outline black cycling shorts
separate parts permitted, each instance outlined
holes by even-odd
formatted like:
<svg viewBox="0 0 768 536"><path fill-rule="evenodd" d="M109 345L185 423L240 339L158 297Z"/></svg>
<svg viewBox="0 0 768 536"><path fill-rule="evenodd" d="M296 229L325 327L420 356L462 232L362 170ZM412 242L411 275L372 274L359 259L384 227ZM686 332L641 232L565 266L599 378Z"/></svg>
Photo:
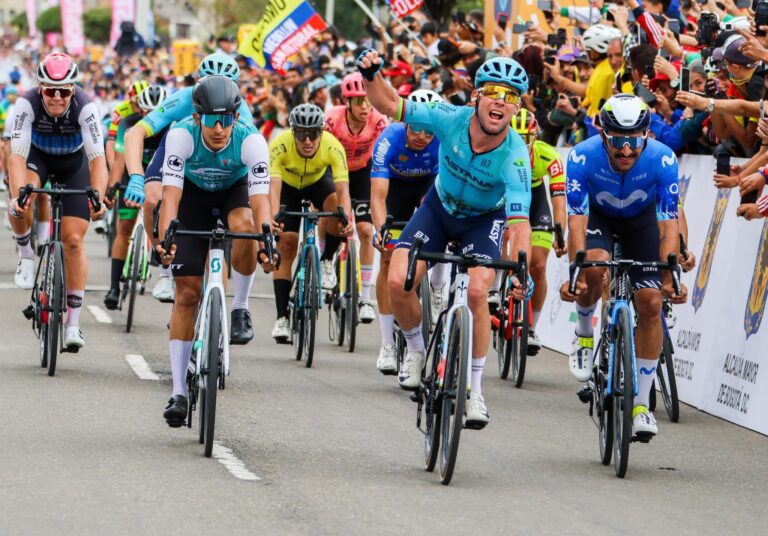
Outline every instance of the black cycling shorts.
<svg viewBox="0 0 768 536"><path fill-rule="evenodd" d="M372 219L370 211L371 185L370 179L372 167L372 160L368 160L367 166L359 170L349 172L349 180L350 184L349 189L352 202L352 206L356 223L366 222L372 224Z"/></svg>
<svg viewBox="0 0 768 536"><path fill-rule="evenodd" d="M237 208L250 208L247 181L245 177L226 190L212 192L201 189L188 180L184 180L184 187L178 210L179 229L207 231L214 229L217 219L212 215L215 208L220 212L218 217L226 227L228 214ZM174 276L200 276L204 274L209 242L209 238L202 238L179 236L174 240L177 247L175 258L171 267Z"/></svg>
<svg viewBox="0 0 768 536"><path fill-rule="evenodd" d="M532 188L531 196L532 195L529 213L531 229L534 231L545 231L552 232L554 229L551 210L547 196L546 185L543 183L537 187Z"/></svg>
<svg viewBox="0 0 768 536"><path fill-rule="evenodd" d="M297 189L283 182L281 189L280 204L286 206L286 211L295 212L301 211L301 204L302 200L309 200L318 211L322 211L324 203L328 196L336 192L333 180L330 174L325 174L320 180L302 189ZM301 223L301 218L294 216L285 216L283 232L291 232L298 233Z"/></svg>
<svg viewBox="0 0 768 536"><path fill-rule="evenodd" d="M167 132L163 136L149 164L145 170L145 175L144 179L145 183L158 182L162 182L162 169L165 157L165 149Z"/></svg>
<svg viewBox="0 0 768 536"><path fill-rule="evenodd" d="M389 187L386 200L387 214L392 216L394 221L406 221L410 220L417 208L421 205L422 201L434 182L430 180L412 181L407 181L391 178L389 181Z"/></svg>
<svg viewBox="0 0 768 536"><path fill-rule="evenodd" d="M83 149L67 155L53 155L45 153L35 147L31 146L27 162L27 169L36 173L43 187L48 181L59 184L70 189L88 189L91 185L89 163ZM83 195L69 195L63 197L63 207L62 216L67 217L75 217L90 221L90 215L87 197L84 193Z"/></svg>
<svg viewBox="0 0 768 536"><path fill-rule="evenodd" d="M612 217L602 214L594 205L590 205L586 241L587 249L600 249L612 254L614 250L614 237L618 237L619 241L621 258L644 262L659 261L660 242L655 203L651 203L644 212L632 218L626 219ZM661 289L661 275L659 269L641 268L633 268L628 272L634 289L651 288Z"/></svg>

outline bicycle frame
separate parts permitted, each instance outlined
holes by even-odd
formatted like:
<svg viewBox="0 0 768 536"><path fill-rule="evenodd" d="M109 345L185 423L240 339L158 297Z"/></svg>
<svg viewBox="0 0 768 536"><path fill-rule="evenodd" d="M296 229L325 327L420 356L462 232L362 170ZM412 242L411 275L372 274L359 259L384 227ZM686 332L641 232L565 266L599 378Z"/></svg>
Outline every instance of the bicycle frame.
<svg viewBox="0 0 768 536"><path fill-rule="evenodd" d="M140 209L130 235L128 248L122 274L123 279L127 280L128 278L132 261L133 249L133 238L136 230L140 225L143 230L145 240L142 258L140 260L139 281L146 281L147 277L148 257L149 253L148 238L143 222L142 212Z"/></svg>
<svg viewBox="0 0 768 536"><path fill-rule="evenodd" d="M303 240L297 269L294 273L293 280L298 282L298 303L295 307L304 308L303 297L305 275L306 255L313 255L318 285L318 304L322 303L322 284L319 253L315 241L317 221L310 218L303 218L302 232L303 236ZM302 212L309 212L308 206L302 206Z"/></svg>
<svg viewBox="0 0 768 536"><path fill-rule="evenodd" d="M195 323L195 340L193 344L193 350L195 357L196 375L201 379L201 364L200 353L203 348L203 331L202 326L207 314L209 298L213 289L218 287L221 301L222 318L221 323L221 333L224 341L229 341L229 317L227 313L225 288L223 283L224 251L224 244L223 240L212 239L209 248L207 271L203 278L203 293L200 301L200 305ZM222 362L223 374L228 376L230 372L229 363L229 344L225 343L223 347Z"/></svg>
<svg viewBox="0 0 768 536"><path fill-rule="evenodd" d="M456 313L457 309L465 309L470 319L470 325L474 325L474 319L471 311L468 305L468 292L470 280L469 274L463 271L459 271L455 265L453 265L451 278L452 282L449 293L449 300L450 306L445 315L441 340L444 344L448 339ZM471 378L471 360L467 360L467 378ZM473 338L472 330L470 330L469 337L469 347L472 348ZM444 388L444 376L441 375L439 381L439 388ZM440 349L441 361L445 361L445 355L442 349ZM467 397L471 390L471 382L468 382L467 389Z"/></svg>

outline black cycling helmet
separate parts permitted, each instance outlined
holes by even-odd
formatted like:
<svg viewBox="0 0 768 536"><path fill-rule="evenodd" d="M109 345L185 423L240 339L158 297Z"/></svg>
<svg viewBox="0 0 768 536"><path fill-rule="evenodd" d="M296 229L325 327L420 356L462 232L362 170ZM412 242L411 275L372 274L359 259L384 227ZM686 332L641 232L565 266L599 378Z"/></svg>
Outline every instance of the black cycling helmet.
<svg viewBox="0 0 768 536"><path fill-rule="evenodd" d="M297 106L292 110L289 116L289 124L292 129L304 129L319 130L323 129L325 120L322 109L313 104L305 103Z"/></svg>
<svg viewBox="0 0 768 536"><path fill-rule="evenodd" d="M193 105L196 113L200 115L207 114L232 113L236 113L241 103L241 98L239 89L236 83L226 77L218 75L211 75L203 78L194 86L192 97Z"/></svg>

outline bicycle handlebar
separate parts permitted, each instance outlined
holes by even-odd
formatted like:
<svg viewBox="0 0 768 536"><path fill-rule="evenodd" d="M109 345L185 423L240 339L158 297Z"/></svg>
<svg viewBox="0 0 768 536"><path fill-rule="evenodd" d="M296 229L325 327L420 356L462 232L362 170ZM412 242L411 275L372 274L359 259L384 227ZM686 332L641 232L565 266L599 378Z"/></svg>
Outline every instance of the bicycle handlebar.
<svg viewBox="0 0 768 536"><path fill-rule="evenodd" d="M338 206L336 211L331 212L309 211L286 211L286 205L280 205L278 212L274 216L275 221L282 223L287 216L292 216L316 220L322 217L337 217L345 227L348 223L348 218L342 206Z"/></svg>
<svg viewBox="0 0 768 536"><path fill-rule="evenodd" d="M574 261L569 268L569 292L574 295L577 281L582 269L597 267L603 267L616 268L620 271L626 271L630 268L636 267L647 268L654 268L662 270L669 270L672 274L674 294L678 296L681 294L680 275L680 268L677 260L677 256L674 252L669 254L666 262L660 261L644 262L627 259L623 259L608 261L585 261L586 253L584 250L578 250Z"/></svg>
<svg viewBox="0 0 768 536"><path fill-rule="evenodd" d="M680 247L680 251L681 257L684 261L688 260L689 256L686 243L682 233L679 234Z"/></svg>
<svg viewBox="0 0 768 536"><path fill-rule="evenodd" d="M68 189L57 187L55 184L51 189L35 188L33 184L27 184L21 188L17 200L18 205L23 208L32 193L44 194L56 197L70 195L86 195L91 203L94 211L97 212L101 210L101 203L99 199L98 191L92 187L85 189Z"/></svg>
<svg viewBox="0 0 768 536"><path fill-rule="evenodd" d="M406 221L394 221L392 215L387 215L385 222L382 226L379 232L381 236L381 244L385 246L391 237L391 232L390 232L393 227L404 227L410 222Z"/></svg>
<svg viewBox="0 0 768 536"><path fill-rule="evenodd" d="M555 235L557 248L561 250L565 247L564 237L563 230L561 223L557 222L559 223L555 223Z"/></svg>

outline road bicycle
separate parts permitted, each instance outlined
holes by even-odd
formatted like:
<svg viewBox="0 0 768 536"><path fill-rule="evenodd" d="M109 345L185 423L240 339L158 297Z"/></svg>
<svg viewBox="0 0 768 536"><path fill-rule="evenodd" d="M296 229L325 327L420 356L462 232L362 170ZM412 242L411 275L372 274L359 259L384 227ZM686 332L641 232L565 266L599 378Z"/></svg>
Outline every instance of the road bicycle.
<svg viewBox="0 0 768 536"><path fill-rule="evenodd" d="M465 401L469 398L471 386L468 380L471 368L473 316L468 304L468 293L470 281L468 269L474 267L484 267L504 270L527 271L525 263L497 261L468 254L455 255L456 243L449 244L448 253L433 253L421 251L423 240L417 236L409 253L408 269L404 289L409 292L413 287L417 261L446 262L452 265L447 309L442 311L436 321L436 326L427 347L426 375L422 378L419 388L411 395L411 399L418 404L416 424L425 437L424 452L424 464L427 471L433 471L439 459L439 474L441 483L448 485L452 478L458 453L461 431L464 426Z"/></svg>
<svg viewBox="0 0 768 536"><path fill-rule="evenodd" d="M191 429L193 412L200 403L199 428L199 442L204 445L204 456L210 457L213 449L217 398L217 390L225 388L225 378L230 372L229 345L229 330L224 281L224 246L226 242L234 239L255 240L264 243L264 248L260 249L257 258L263 253L271 260L275 251L273 239L268 224L262 224L262 233L242 233L228 231L219 219L214 229L207 231L180 230L177 218L170 222L163 241L163 249L169 252L175 236L188 236L209 239L207 262L207 271L203 279L203 291L197 309L193 342L187 378L189 409L187 416L187 426ZM218 211L214 211L214 217L219 218Z"/></svg>
<svg viewBox="0 0 768 536"><path fill-rule="evenodd" d="M290 310L291 342L294 346L296 360L300 361L303 356L307 369L312 366L314 353L315 328L321 302L321 278L319 254L316 244L316 231L318 220L323 217L336 217L345 227L348 222L347 216L342 207L333 212L310 211L310 200L302 200L301 204L302 210L295 212L287 211L285 205L281 205L274 219L281 224L287 216L300 217L303 222L303 239L299 249L299 261L293 273L289 303Z"/></svg>
<svg viewBox="0 0 768 536"><path fill-rule="evenodd" d="M674 348L669 331L669 315L673 306L669 300L665 299L662 305L662 313L661 317L663 338L662 343L662 349L657 367L656 374L655 383L661 393L662 399L667 414L671 422L678 422L680 415L680 408L674 366ZM654 412L656 408L656 389L651 390L649 409Z"/></svg>
<svg viewBox="0 0 768 536"><path fill-rule="evenodd" d="M325 295L325 299L329 309L329 338L340 346L346 344L349 352L353 352L355 348L358 319L358 306L361 289L359 258L357 252L357 244L352 236L343 241L341 246L334 257L334 266L337 282L333 289Z"/></svg>
<svg viewBox="0 0 768 536"><path fill-rule="evenodd" d="M580 400L588 405L588 412L598 428L598 439L601 463L608 466L613 455L616 477L623 478L627 473L630 442L637 441L647 443L652 437L641 434L633 435L632 429L634 398L638 394L636 357L634 350L634 330L630 312L631 292L629 270L633 268L669 270L672 275L675 293L680 294L680 277L676 254L670 254L666 262L641 262L621 258L615 248L613 259L609 261L586 261L586 252L579 250L570 268L569 288L571 293L575 293L577 281L582 270L595 267L608 267L611 273L610 298L603 306L602 322L600 338L595 348L595 364L591 378L578 394Z"/></svg>
<svg viewBox="0 0 768 536"><path fill-rule="evenodd" d="M530 300L517 300L512 295L512 281L514 276L520 281L527 281L528 276L526 252L521 250L518 254L518 261L523 269L518 272L507 271L504 276L499 290L500 304L492 318L493 345L497 353L499 374L502 379L507 379L511 370L515 387L521 387L523 383L528 353L528 336L530 328Z"/></svg>
<svg viewBox="0 0 768 536"><path fill-rule="evenodd" d="M63 198L72 195L85 195L93 208L97 213L101 208L98 193L94 188L82 189L68 189L52 180L49 188L36 188L31 184L21 187L17 202L23 207L32 194L47 194L51 202L52 230L50 240L42 248L29 304L23 311L24 316L32 321L32 328L40 342L40 367L47 368L48 376L54 376L56 368L58 354L62 352L78 353L78 346L63 347L63 329L62 317L67 310L66 301L65 271L63 247L61 236L61 221L63 214Z"/></svg>

